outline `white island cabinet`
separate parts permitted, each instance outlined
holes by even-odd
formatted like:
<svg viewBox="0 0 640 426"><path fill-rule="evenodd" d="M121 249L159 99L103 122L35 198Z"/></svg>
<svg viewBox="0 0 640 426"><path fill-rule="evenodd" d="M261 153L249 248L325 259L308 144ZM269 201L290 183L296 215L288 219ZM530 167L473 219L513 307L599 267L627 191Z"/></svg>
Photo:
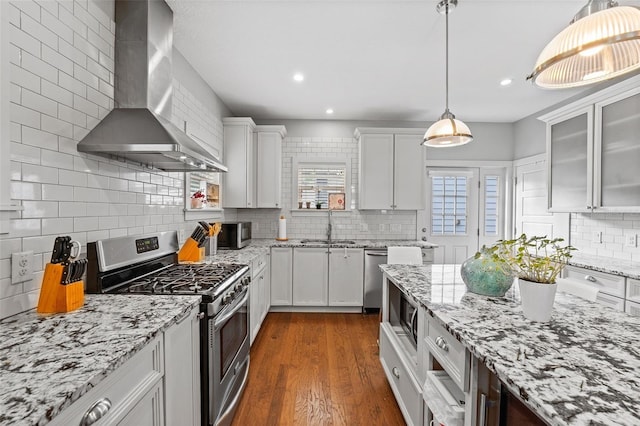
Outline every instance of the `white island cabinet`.
<svg viewBox="0 0 640 426"><path fill-rule="evenodd" d="M199 307L195 306L186 317L160 334L117 369L51 421L50 426L88 424L82 422L89 418L100 419L98 424L109 425L113 424L142 426L185 425L200 425L200 420Z"/></svg>

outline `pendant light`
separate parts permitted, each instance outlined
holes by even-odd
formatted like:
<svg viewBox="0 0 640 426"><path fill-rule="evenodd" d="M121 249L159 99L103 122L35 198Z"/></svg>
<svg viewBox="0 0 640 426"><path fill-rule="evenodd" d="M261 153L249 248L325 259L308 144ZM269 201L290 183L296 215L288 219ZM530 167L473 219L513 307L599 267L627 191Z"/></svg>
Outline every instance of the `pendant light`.
<svg viewBox="0 0 640 426"><path fill-rule="evenodd" d="M437 6L437 12L445 14L446 50L446 57L445 61L446 67L446 82L445 86L446 100L446 105L445 110L438 121L429 127L424 136L424 140L422 145L433 147L447 147L460 146L468 143L473 140L469 127L463 122L455 118L449 109L449 72L448 68L449 56L449 40L448 21L449 13L457 6L458 0L442 0Z"/></svg>
<svg viewBox="0 0 640 426"><path fill-rule="evenodd" d="M573 19L568 27L559 33L543 50L539 56L533 72L526 78L542 88L568 88L582 86L610 79L640 68L640 9L632 6L618 6L616 1L609 0L589 0Z"/></svg>

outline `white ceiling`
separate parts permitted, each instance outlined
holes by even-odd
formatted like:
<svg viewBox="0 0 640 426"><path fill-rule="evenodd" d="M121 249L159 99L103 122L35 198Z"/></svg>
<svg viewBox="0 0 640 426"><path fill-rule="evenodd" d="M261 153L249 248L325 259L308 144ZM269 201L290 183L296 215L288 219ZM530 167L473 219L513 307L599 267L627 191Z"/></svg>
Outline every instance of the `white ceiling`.
<svg viewBox="0 0 640 426"><path fill-rule="evenodd" d="M311 119L435 121L445 109L445 65L444 61L445 17L435 11L437 0L173 0L168 2L174 11L174 44L235 114L260 119ZM535 87L525 80L544 45L568 23L587 0L460 0L458 7L450 16L450 110L463 121L512 122L576 94L579 90L551 91ZM512 86L502 88L498 83L506 76L514 79ZM295 71L304 73L305 81L297 84L292 78ZM336 111L330 118L324 113L329 106Z"/></svg>

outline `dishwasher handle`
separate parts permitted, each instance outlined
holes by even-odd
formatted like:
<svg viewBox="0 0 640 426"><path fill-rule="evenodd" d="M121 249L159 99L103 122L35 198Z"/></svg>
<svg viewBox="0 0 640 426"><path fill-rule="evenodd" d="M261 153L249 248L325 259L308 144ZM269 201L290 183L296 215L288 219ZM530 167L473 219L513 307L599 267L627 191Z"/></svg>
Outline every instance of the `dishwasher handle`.
<svg viewBox="0 0 640 426"><path fill-rule="evenodd" d="M383 257L387 257L387 253L368 252L367 252L366 253L367 256Z"/></svg>

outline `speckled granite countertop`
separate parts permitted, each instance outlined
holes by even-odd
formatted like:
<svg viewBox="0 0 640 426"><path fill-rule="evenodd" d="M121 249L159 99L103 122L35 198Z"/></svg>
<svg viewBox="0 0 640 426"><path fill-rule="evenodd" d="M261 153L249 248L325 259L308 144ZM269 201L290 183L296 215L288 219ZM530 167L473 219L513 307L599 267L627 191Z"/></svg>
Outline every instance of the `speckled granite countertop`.
<svg viewBox="0 0 640 426"><path fill-rule="evenodd" d="M583 254L578 251L574 253L572 258L569 262L569 264L575 266L616 275L624 276L640 280L640 262L635 262L613 258L606 258L593 255Z"/></svg>
<svg viewBox="0 0 640 426"><path fill-rule="evenodd" d="M31 310L0 321L0 425L45 425L62 410L72 404L125 362L161 332L182 319L201 299L196 296L173 296L151 297L144 295L85 295L85 306L78 310L64 314L40 315Z"/></svg>
<svg viewBox="0 0 640 426"><path fill-rule="evenodd" d="M427 309L430 315L437 319L475 356L487 365L510 390L521 398L539 416L552 425L640 425L640 319L573 296L557 292L552 320L547 323L535 323L524 318L514 286L505 298L488 298L467 292L459 274L459 267L452 265L413 266L406 265L384 265L380 268L410 296Z"/></svg>

